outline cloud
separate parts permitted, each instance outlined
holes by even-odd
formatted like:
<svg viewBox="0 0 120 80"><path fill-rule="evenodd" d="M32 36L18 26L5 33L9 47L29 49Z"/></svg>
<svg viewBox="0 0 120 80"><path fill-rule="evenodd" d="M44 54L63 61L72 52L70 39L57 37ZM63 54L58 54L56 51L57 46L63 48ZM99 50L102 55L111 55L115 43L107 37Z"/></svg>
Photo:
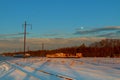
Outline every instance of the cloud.
<svg viewBox="0 0 120 80"><path fill-rule="evenodd" d="M95 37L99 37L112 38L119 38L120 36L119 37L120 31L120 26L114 26L110 27L107 27L99 28L88 30L80 30L75 32L74 35L78 35L84 37L82 36Z"/></svg>
<svg viewBox="0 0 120 80"><path fill-rule="evenodd" d="M17 36L24 35L24 33L14 33L12 34L0 34L0 38L8 37ZM27 33L25 34L29 34L31 33Z"/></svg>
<svg viewBox="0 0 120 80"><path fill-rule="evenodd" d="M96 33L104 31L113 31L120 30L120 26L114 26L110 27L99 28L88 30L81 30L77 31L74 33L75 35L77 34L81 35L79 34L89 34Z"/></svg>
<svg viewBox="0 0 120 80"><path fill-rule="evenodd" d="M100 34L95 37L100 37L113 38L119 38L120 36L120 31L115 31L117 32L112 32L104 34Z"/></svg>
<svg viewBox="0 0 120 80"><path fill-rule="evenodd" d="M69 33L62 33L58 32L60 33L55 33L43 34L39 36L50 38L55 38L58 37L56 38L63 37L67 37L73 35Z"/></svg>
<svg viewBox="0 0 120 80"><path fill-rule="evenodd" d="M27 38L27 41L26 50L28 46L30 50L38 50L42 49L41 46L42 43L44 43L45 49L54 49L63 47L78 46L79 46L83 43L87 44L88 45L93 42L99 41L100 40L104 38L97 38L93 37L95 38L91 37L92 38L85 37L81 37L83 38ZM24 40L22 39L17 38L13 39L10 39L0 40L0 51L3 52L14 52L15 50L18 51L23 51L23 42Z"/></svg>
<svg viewBox="0 0 120 80"><path fill-rule="evenodd" d="M118 34L120 34L120 31L115 32Z"/></svg>
<svg viewBox="0 0 120 80"><path fill-rule="evenodd" d="M0 37L9 36L14 36L19 35L23 35L25 33L17 33L13 34L0 34Z"/></svg>
<svg viewBox="0 0 120 80"><path fill-rule="evenodd" d="M88 46L91 43L98 41L102 40L101 39L109 38L113 37L111 38L118 38L118 35L120 38L119 34L120 36L120 26L116 26L114 27L110 27L100 28L89 30L84 30L84 29L80 31L80 30L75 32L74 35L75 36L77 34L82 35L80 34L85 34L83 35L83 36L79 37L77 35L77 39L76 37L70 38L62 37L61 39L61 34L47 34L43 36L54 36L56 37L48 38L30 38L32 37L27 38L26 42L27 41L26 49L28 46L30 50L38 50L42 49L41 44L44 43L45 47L45 49L54 49L63 47L78 46L82 44L83 43L87 44ZM24 41L23 38L19 38L18 35L22 35L25 33L17 33L13 34L0 34L0 37L3 37L1 36L6 37L4 36L9 37L9 36L11 37L12 35L12 38L0 38L0 51L3 52L12 52L16 50L17 51L23 51L23 45ZM64 35L66 34L63 33L64 36L68 36L68 34ZM84 35L89 35L87 34L91 35L86 37L85 36ZM94 36L93 33L96 33ZM73 36L72 33L71 35ZM29 34L28 32L27 34ZM70 34L69 35L70 37ZM14 37L16 38L13 38Z"/></svg>
<svg viewBox="0 0 120 80"><path fill-rule="evenodd" d="M52 33L54 34L45 34L42 36L58 36L62 34Z"/></svg>

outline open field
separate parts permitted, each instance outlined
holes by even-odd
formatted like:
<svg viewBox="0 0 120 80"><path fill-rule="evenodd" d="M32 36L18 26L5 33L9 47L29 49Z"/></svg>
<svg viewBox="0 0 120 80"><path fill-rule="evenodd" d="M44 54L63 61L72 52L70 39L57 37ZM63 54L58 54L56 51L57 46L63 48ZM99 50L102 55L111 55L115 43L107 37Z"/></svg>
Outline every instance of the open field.
<svg viewBox="0 0 120 80"><path fill-rule="evenodd" d="M6 58L6 59L1 57L0 66L0 80L120 80L120 58L45 58L39 57L29 58L23 59L25 58Z"/></svg>

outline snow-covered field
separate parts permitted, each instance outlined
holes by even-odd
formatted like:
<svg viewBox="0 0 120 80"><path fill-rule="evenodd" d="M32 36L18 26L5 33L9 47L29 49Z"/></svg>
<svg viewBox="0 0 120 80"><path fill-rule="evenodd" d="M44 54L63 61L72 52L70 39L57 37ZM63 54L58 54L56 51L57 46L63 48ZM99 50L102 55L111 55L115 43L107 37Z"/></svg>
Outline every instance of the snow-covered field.
<svg viewBox="0 0 120 80"><path fill-rule="evenodd" d="M0 57L0 80L120 80L120 58L45 58L39 57L29 58L23 59L25 58L7 58L5 59Z"/></svg>

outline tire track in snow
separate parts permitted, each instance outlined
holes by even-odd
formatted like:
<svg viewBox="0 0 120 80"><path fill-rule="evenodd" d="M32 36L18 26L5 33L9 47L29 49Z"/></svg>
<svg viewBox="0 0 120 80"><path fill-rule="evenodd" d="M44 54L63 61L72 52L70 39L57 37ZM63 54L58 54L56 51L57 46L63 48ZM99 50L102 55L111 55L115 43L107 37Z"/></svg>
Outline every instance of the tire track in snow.
<svg viewBox="0 0 120 80"><path fill-rule="evenodd" d="M26 66L30 68L35 71L38 71L42 73L47 74L51 76L53 76L66 80L74 80L74 79L64 75L58 74L59 73L56 74L42 70L36 69L36 68L25 65L16 63L14 64L17 65L23 68L23 66ZM47 60L44 64L44 65L48 63Z"/></svg>
<svg viewBox="0 0 120 80"><path fill-rule="evenodd" d="M32 73L26 70L22 67L21 67L18 65L11 63L10 63L6 61L6 63L8 63L10 65L23 72L26 73L26 74L36 78L42 80L46 80L46 78Z"/></svg>
<svg viewBox="0 0 120 80"><path fill-rule="evenodd" d="M1 62L0 65L0 77L2 77L10 72L14 70L12 66L11 66L5 62Z"/></svg>

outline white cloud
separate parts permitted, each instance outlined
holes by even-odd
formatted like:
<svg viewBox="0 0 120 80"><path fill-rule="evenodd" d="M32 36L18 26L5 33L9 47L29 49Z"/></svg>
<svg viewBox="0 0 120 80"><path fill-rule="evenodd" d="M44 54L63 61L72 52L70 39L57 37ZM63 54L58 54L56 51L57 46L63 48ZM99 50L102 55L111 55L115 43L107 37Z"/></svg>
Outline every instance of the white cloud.
<svg viewBox="0 0 120 80"><path fill-rule="evenodd" d="M116 36L120 37L116 34L114 33L118 33L116 32L120 31L120 26L108 26L110 27L105 27L92 29L84 30L77 30L74 34L74 35L85 36L93 36L102 37L106 37L107 39L108 35L111 39L112 38L115 36L118 37ZM111 36L111 33L115 35L113 36ZM107 34L107 35L106 36L106 34Z"/></svg>
<svg viewBox="0 0 120 80"><path fill-rule="evenodd" d="M27 41L27 48L29 45L30 50L40 50L41 48L41 44L44 43L45 47L45 49L53 49L63 47L78 46L82 44L83 43L90 44L92 42L98 41L104 38L100 38L90 37L92 38L88 37L83 37L81 38L28 38ZM19 39L20 38L16 39L12 39L0 40L0 51L3 52L10 52L8 51L12 52L16 50L18 51L21 50L23 51L23 39Z"/></svg>

